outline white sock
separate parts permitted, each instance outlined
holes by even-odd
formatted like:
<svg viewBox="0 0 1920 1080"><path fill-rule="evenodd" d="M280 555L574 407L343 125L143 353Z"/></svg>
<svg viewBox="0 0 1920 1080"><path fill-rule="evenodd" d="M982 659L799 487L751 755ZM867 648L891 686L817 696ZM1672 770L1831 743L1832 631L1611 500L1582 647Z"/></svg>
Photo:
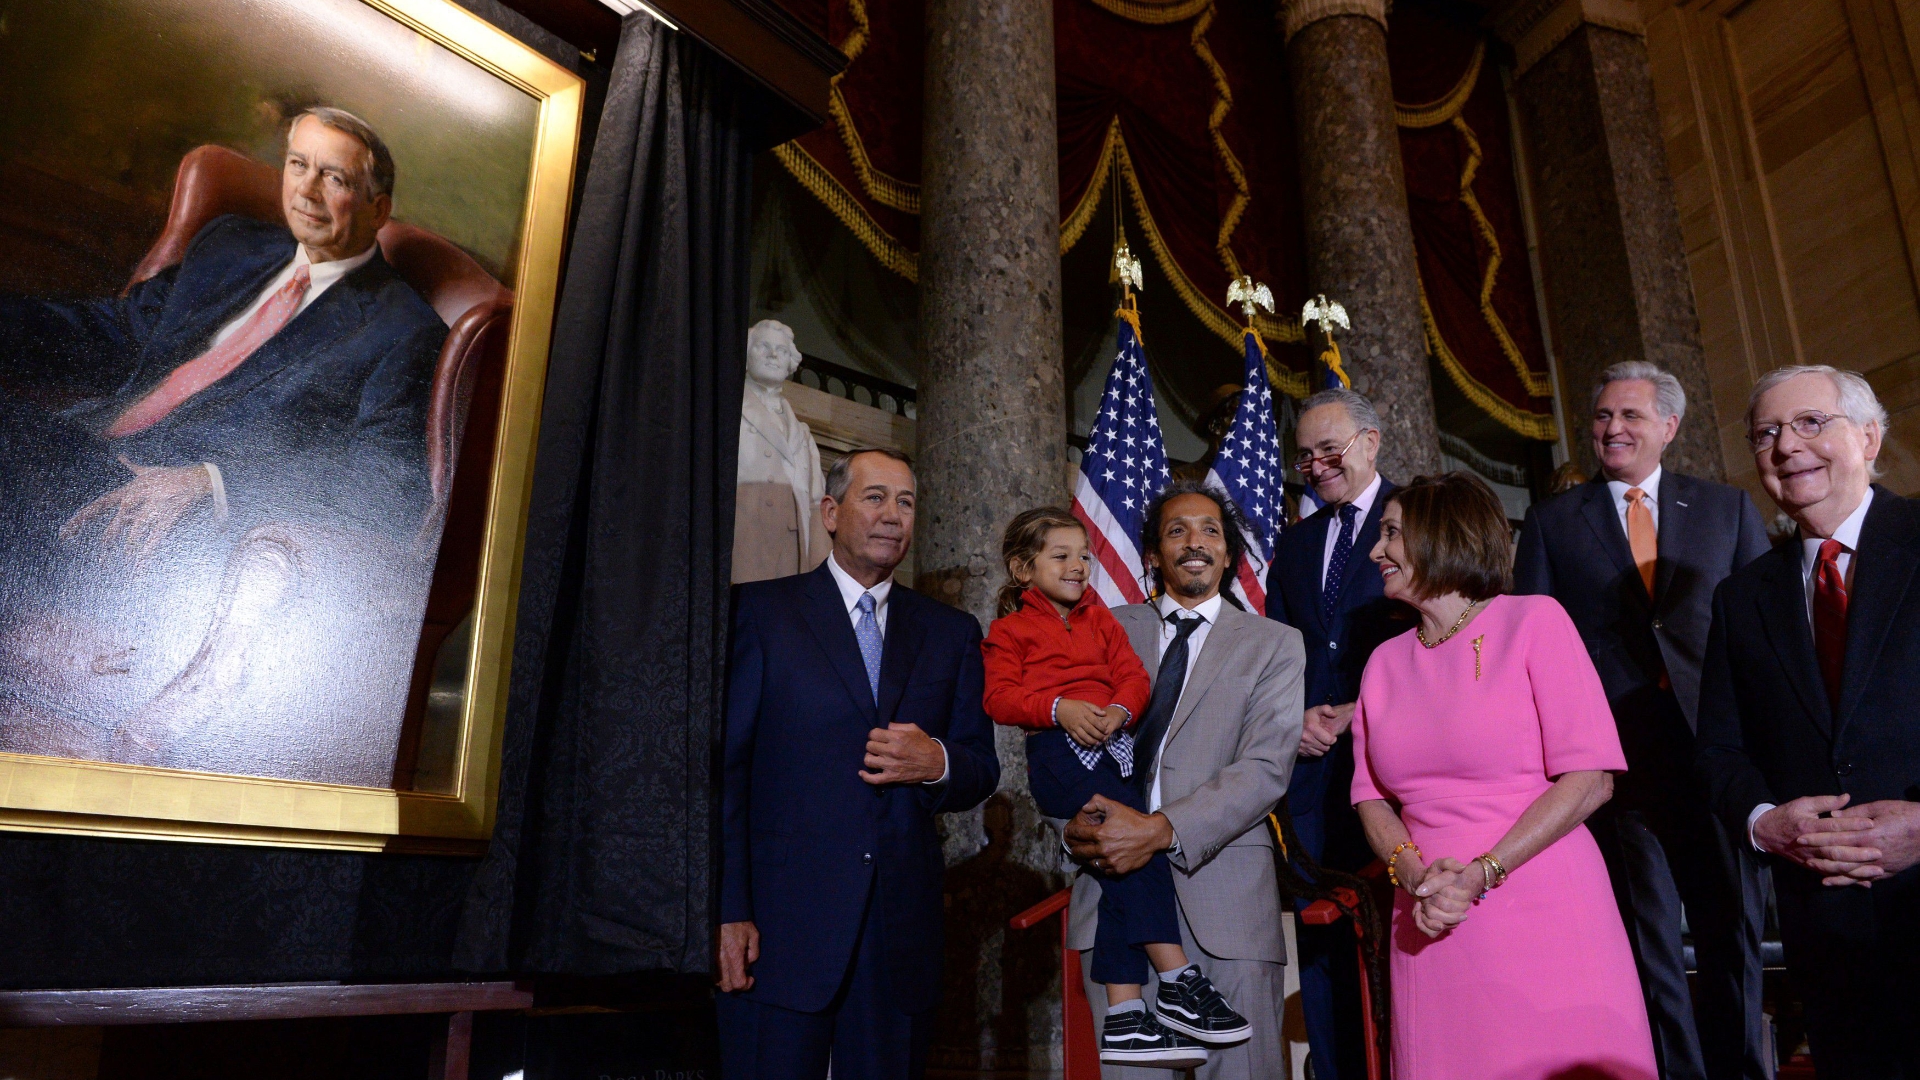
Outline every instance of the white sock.
<svg viewBox="0 0 1920 1080"><path fill-rule="evenodd" d="M1132 1000L1116 1004L1111 1004L1107 1010L1108 1015L1139 1011L1144 1011L1145 1007L1144 1000L1136 998Z"/></svg>
<svg viewBox="0 0 1920 1080"><path fill-rule="evenodd" d="M1160 980L1164 982L1170 982L1177 981L1188 970L1195 967L1190 962L1175 969L1157 972Z"/></svg>

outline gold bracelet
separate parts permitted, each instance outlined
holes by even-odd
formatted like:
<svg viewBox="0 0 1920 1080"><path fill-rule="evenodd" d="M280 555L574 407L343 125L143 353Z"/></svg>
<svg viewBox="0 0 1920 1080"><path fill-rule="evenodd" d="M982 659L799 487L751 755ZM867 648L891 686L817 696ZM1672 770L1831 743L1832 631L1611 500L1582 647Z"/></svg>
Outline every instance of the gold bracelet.
<svg viewBox="0 0 1920 1080"><path fill-rule="evenodd" d="M1424 855L1414 842L1409 840L1399 844L1389 857L1386 864L1389 881L1395 888L1406 888L1405 884L1400 880L1397 874L1397 860L1404 851L1411 848L1415 854L1423 859Z"/></svg>
<svg viewBox="0 0 1920 1080"><path fill-rule="evenodd" d="M1508 875L1507 869L1489 852L1476 857L1475 861L1481 863L1483 868L1483 890L1476 898L1476 902L1485 898L1487 894L1504 883Z"/></svg>

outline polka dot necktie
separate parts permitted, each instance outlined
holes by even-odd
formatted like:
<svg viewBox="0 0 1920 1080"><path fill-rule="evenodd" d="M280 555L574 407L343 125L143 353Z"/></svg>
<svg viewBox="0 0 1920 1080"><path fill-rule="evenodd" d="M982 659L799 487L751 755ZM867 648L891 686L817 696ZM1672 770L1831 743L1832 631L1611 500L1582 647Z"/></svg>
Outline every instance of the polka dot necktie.
<svg viewBox="0 0 1920 1080"><path fill-rule="evenodd" d="M870 593L862 593L855 606L861 615L855 626L855 632L876 704L878 700L878 687L882 658L883 640L876 616L876 598Z"/></svg>
<svg viewBox="0 0 1920 1080"><path fill-rule="evenodd" d="M1339 506L1340 529L1328 565L1322 592L1323 620L1330 626L1334 620L1336 604L1353 551L1355 535L1354 525L1357 509L1352 503L1346 503Z"/></svg>

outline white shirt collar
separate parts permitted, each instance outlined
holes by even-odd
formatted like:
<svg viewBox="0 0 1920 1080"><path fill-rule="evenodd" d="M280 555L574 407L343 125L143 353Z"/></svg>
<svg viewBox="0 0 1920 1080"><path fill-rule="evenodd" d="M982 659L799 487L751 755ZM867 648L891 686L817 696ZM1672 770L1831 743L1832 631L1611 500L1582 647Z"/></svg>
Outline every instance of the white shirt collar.
<svg viewBox="0 0 1920 1080"><path fill-rule="evenodd" d="M1858 506L1836 529L1832 538L1839 541L1844 547L1848 555L1857 552L1862 525L1875 494L1870 486ZM1803 574L1810 574L1818 560L1819 551L1825 540L1817 537L1803 537Z"/></svg>
<svg viewBox="0 0 1920 1080"><path fill-rule="evenodd" d="M1356 512L1356 520L1363 521L1368 515L1383 485L1383 478L1377 471L1374 478L1352 502Z"/></svg>
<svg viewBox="0 0 1920 1080"><path fill-rule="evenodd" d="M1164 626L1164 620L1169 615L1179 611L1184 619L1186 611L1191 610L1195 612L1210 626L1216 623L1224 598L1218 593L1193 609L1186 609L1172 597L1163 593L1156 602L1156 607Z"/></svg>
<svg viewBox="0 0 1920 1080"><path fill-rule="evenodd" d="M314 264L304 244L298 245L292 266L297 268L303 264L309 267L310 292L316 294L372 260L378 248L377 241L365 251L352 257Z"/></svg>
<svg viewBox="0 0 1920 1080"><path fill-rule="evenodd" d="M842 596L844 605L850 614L854 611L861 595L870 592L875 597L876 617L885 609L892 584L891 577L886 578L871 588L862 585L838 565L837 552L830 555L826 562L830 573Z"/></svg>
<svg viewBox="0 0 1920 1080"><path fill-rule="evenodd" d="M1631 484L1618 480L1607 480L1607 486L1616 503L1624 505L1627 492L1632 488L1637 487L1644 493L1648 502L1657 508L1659 487L1663 474L1663 467L1657 464L1655 469L1639 484Z"/></svg>

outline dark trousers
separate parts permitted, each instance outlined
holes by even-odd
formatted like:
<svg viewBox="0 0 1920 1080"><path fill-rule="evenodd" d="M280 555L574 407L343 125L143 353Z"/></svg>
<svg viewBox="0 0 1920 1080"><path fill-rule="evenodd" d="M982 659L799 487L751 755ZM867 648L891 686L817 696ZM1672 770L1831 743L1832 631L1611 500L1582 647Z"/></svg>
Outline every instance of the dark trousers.
<svg viewBox="0 0 1920 1080"><path fill-rule="evenodd" d="M1090 976L1098 984L1146 984L1150 967L1143 946L1156 943L1181 943L1178 906L1169 863L1164 853L1157 853L1145 866L1125 876L1102 876L1097 929ZM1069 736L1059 729L1030 734L1026 740L1031 794L1045 816L1071 819L1096 793L1143 812L1146 803L1133 779L1123 778L1112 756L1104 752L1091 770L1074 754Z"/></svg>
<svg viewBox="0 0 1920 1080"><path fill-rule="evenodd" d="M1607 861L1621 913L1633 947L1647 1004L1657 1059L1663 1080L1762 1080L1773 1073L1764 1057L1760 939L1764 922L1765 883L1759 857L1743 850L1703 806L1688 803L1661 808L1605 807L1589 823ZM1682 909L1695 944L1698 976L1690 994L1682 940Z"/></svg>
<svg viewBox="0 0 1920 1080"><path fill-rule="evenodd" d="M1818 1080L1920 1080L1920 868L1875 882L1872 889L1821 886L1808 872L1776 863L1777 898L1789 980L1804 1005L1811 1052Z"/></svg>
<svg viewBox="0 0 1920 1080"><path fill-rule="evenodd" d="M828 1008L818 1013L797 1012L727 993L716 995L723 1080L826 1080L830 1061L833 1080L922 1080L933 1027L934 1013L908 1014L897 1009L884 962L884 950L869 896L869 906L844 982Z"/></svg>
<svg viewBox="0 0 1920 1080"><path fill-rule="evenodd" d="M1343 922L1328 926L1296 925L1302 1010L1316 1080L1362 1080L1366 1076L1364 1032L1356 948L1351 928ZM1286 804L1302 846L1318 865L1354 873L1374 858L1349 799L1353 770L1351 738L1343 736L1329 753L1318 758L1299 758L1290 781Z"/></svg>

